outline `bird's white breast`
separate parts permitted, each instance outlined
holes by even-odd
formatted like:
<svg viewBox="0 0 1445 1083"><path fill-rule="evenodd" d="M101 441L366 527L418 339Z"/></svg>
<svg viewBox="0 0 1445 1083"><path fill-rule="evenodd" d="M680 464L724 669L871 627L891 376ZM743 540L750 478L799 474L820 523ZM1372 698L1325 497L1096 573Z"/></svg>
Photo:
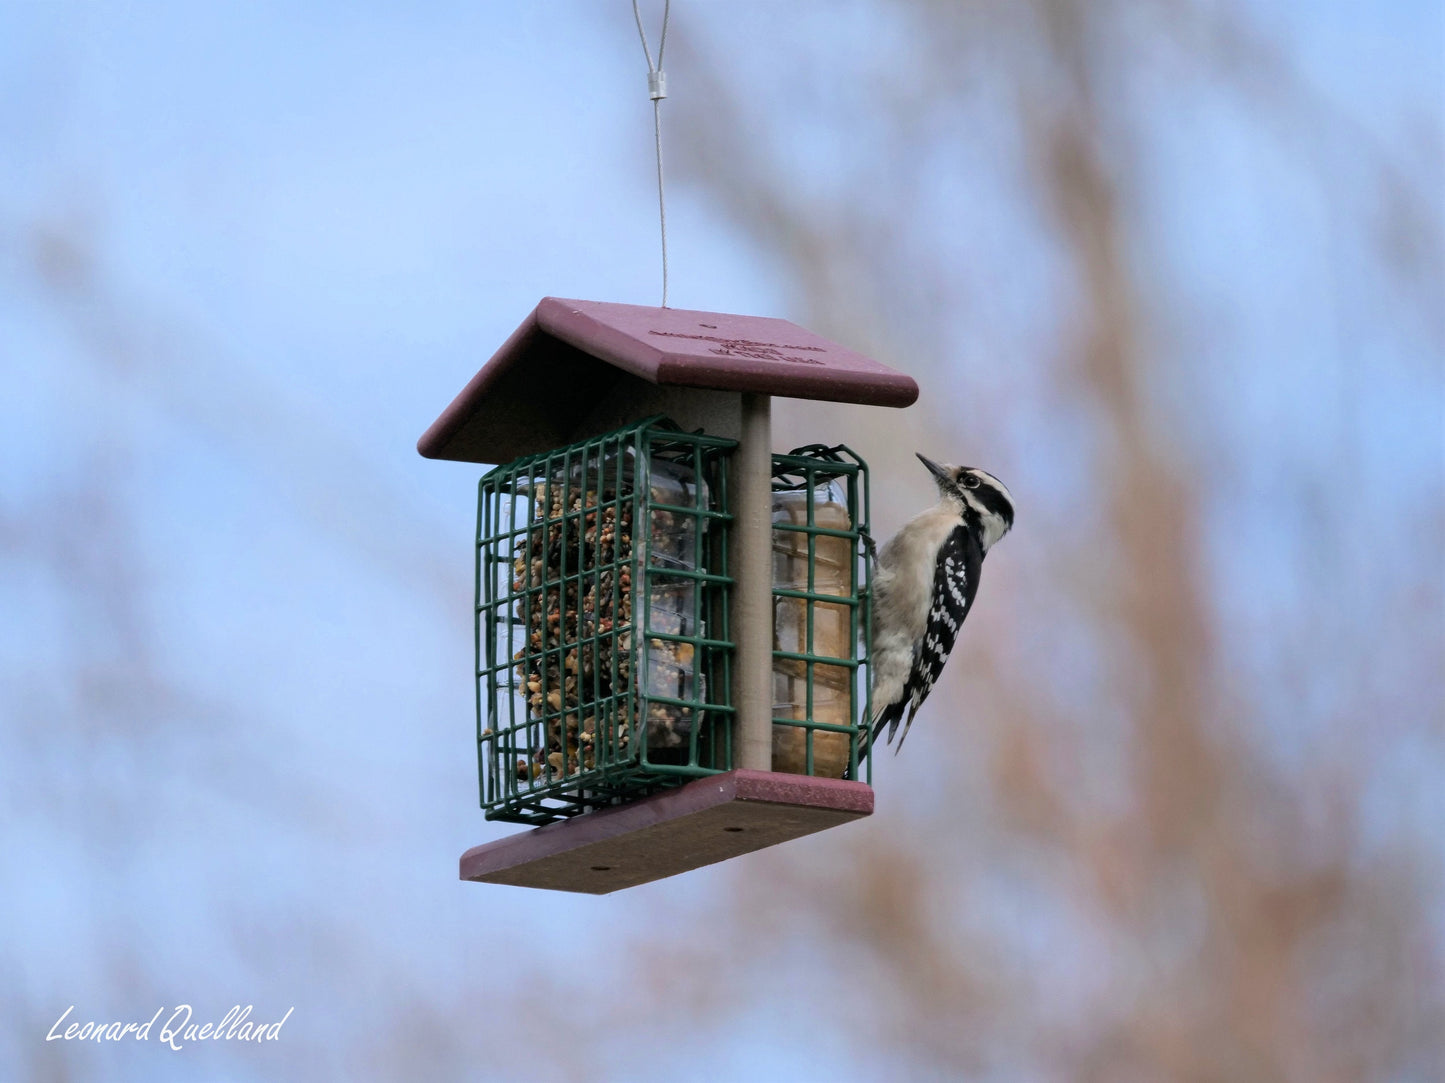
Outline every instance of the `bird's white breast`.
<svg viewBox="0 0 1445 1083"><path fill-rule="evenodd" d="M885 546L880 554L874 591L878 609L874 626L894 629L910 643L924 632L930 602L935 568L935 555L949 533L962 524L961 517L949 507L937 506L918 515Z"/></svg>

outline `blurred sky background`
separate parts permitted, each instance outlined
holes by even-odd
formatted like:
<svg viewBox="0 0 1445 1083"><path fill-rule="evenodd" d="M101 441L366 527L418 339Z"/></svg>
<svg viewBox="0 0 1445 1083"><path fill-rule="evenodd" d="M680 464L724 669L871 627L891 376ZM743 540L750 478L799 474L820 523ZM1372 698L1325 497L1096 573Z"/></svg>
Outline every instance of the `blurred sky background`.
<svg viewBox="0 0 1445 1083"><path fill-rule="evenodd" d="M877 764L878 813L867 823L605 898L458 883L459 853L516 828L485 823L477 807L470 604L476 468L418 458L419 435L543 295L655 304L659 291L651 116L630 4L0 3L0 931L0 1079L1427 1080L1445 1078L1445 393L1441 232L1445 26L1440 4L1068 0L676 2L665 64L672 305L791 318L917 377L924 400L906 413L779 404L776 445L847 441L875 467L874 533L884 537L932 497L912 451L993 469L1020 504L949 670L901 756ZM239 1002L267 1020L295 1008L278 1043L187 1048L43 1041L55 1018L141 1020L183 1001L211 1020ZM661 4L643 8L655 48Z"/></svg>

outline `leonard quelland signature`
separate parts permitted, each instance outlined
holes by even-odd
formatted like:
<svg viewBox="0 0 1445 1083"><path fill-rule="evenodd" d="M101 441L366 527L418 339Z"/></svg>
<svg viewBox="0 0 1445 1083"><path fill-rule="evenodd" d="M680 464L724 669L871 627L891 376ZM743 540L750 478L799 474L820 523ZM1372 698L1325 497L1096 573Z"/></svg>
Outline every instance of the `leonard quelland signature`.
<svg viewBox="0 0 1445 1083"><path fill-rule="evenodd" d="M277 1022L251 1021L253 1005L235 1005L217 1022L195 1022L191 1005L183 1004L174 1008L153 1037L177 1052L189 1044L211 1041L244 1041L261 1042L278 1040L283 1025L295 1009L290 1007ZM101 1021L66 1021L74 1011L74 1004L66 1009L47 1034L46 1041L152 1041L152 1030L167 1010L163 1005L147 1022Z"/></svg>

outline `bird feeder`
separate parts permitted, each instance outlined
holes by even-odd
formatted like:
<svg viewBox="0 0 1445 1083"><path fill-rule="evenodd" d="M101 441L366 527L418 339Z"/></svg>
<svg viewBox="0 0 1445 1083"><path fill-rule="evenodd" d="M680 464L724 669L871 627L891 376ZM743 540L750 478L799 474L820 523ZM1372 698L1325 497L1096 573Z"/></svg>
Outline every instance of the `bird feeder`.
<svg viewBox="0 0 1445 1083"><path fill-rule="evenodd" d="M846 447L815 445L776 456L771 451L770 400L776 395L903 408L918 397L914 380L781 319L545 298L423 436L417 447L424 457L499 464L480 479L476 544L476 675L480 797L487 818L532 825L534 829L468 851L461 859L462 879L602 893L668 876L870 814L867 683L861 670L868 623L868 467Z"/></svg>

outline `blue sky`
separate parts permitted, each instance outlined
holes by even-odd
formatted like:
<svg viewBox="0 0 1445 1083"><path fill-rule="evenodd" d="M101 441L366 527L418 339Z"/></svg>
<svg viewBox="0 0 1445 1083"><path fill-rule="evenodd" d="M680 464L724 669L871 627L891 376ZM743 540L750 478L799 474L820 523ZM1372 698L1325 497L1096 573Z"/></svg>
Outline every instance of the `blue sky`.
<svg viewBox="0 0 1445 1083"><path fill-rule="evenodd" d="M681 914L716 887L717 870L595 901L456 884L459 852L511 828L485 825L476 809L468 610L475 469L420 460L412 448L424 428L544 294L653 304L658 284L650 113L641 54L626 4L55 4L0 1L0 372L0 517L35 521L51 501L109 515L134 552L95 552L85 532L35 539L0 581L0 705L6 714L0 853L13 875L0 907L0 965L24 1008L128 1017L186 997L215 1011L255 999L259 1014L294 1004L306 1065L212 1051L160 1061L159 1050L64 1050L80 1077L149 1079L355 1071L347 1044L406 1005L478 985L500 999L528 970L569 966L578 951L564 929L625 924L640 905ZM1402 382L1371 382L1370 365L1419 348L1418 328L1377 334L1377 299L1320 281L1329 251L1266 248L1245 261L1272 293L1249 317L1289 328L1235 327L1249 351L1294 351L1270 379L1249 379L1256 356L1221 350L1214 363L1240 368L1235 417L1244 435L1279 417L1279 455L1310 444L1313 412L1289 408L1299 394L1378 397L1358 441L1371 477L1401 470L1440 484L1439 357ZM1255 6L1263 25L1286 35L1317 91L1408 162L1424 154L1438 174L1441 36L1438 4ZM779 264L729 226L699 191L676 183L668 191L673 306L791 316L792 288ZM679 2L674 18L700 17L725 64L787 65L790 39L829 40L852 59L888 44L865 6L804 4L795 16L761 3L707 9ZM1179 231L1192 289L1240 259L1230 241L1260 222L1298 218L1282 235L1310 235L1311 193L1278 201L1219 183L1197 193L1207 216L1161 208L1160 229ZM720 1071L828 1079L870 1068L792 1049L786 1020L752 1048L706 1038ZM37 231L78 238L90 267L72 293L42 286L33 257ZM1185 199L1205 167L1194 155L1240 137L1209 115L1181 130L1167 188ZM803 128L787 161L801 190L823 192L848 151ZM1267 523L1248 537L1258 582L1290 587L1289 560ZM61 1052L35 1045L30 1018L0 1038L0 1067L40 1069ZM173 682L165 691L127 685L136 649ZM1344 328L1310 328L1312 304L1343 292ZM1237 153L1253 179L1276 167L1252 145ZM105 584L135 575L137 591L112 598ZM1348 147L1321 150L1349 170ZM757 106L786 116L786 100Z"/></svg>
<svg viewBox="0 0 1445 1083"><path fill-rule="evenodd" d="M12 513L87 477L123 507L137 574L140 637L191 703L149 697L87 719L95 704L54 661L76 651L126 669L117 631L41 559L0 588L6 663L13 726L31 705L70 716L18 746L29 783L12 780L2 847L20 886L0 906L9 937L1 955L24 1004L120 1017L152 1003L296 1005L306 1048L332 1072L348 1070L348 1039L384 1022L409 999L474 984L479 953L496 975L572 954L541 929L588 914L623 923L635 899L579 900L458 884L454 865L462 849L511 829L484 824L476 807L468 598L475 469L420 460L413 445L424 428L543 294L651 302L658 288L650 119L640 47L585 4L393 9L377 5L7 5L0 13L0 357L13 391L0 407L0 478ZM673 194L674 304L776 312L776 282L682 191ZM270 1077L277 1061L204 1050L196 1059L67 1049L81 1075L110 1078ZM21 231L51 224L83 235L97 288L73 306L38 286ZM32 1044L29 1025L0 1041L0 1060L21 1074L59 1052ZM658 889L684 900L707 876Z"/></svg>

